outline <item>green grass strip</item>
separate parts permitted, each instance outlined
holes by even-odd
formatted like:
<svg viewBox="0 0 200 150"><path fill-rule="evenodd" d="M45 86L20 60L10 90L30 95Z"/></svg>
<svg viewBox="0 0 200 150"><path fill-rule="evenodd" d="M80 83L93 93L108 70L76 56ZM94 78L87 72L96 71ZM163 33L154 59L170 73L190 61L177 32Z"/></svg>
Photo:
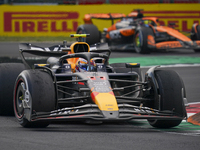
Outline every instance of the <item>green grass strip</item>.
<svg viewBox="0 0 200 150"><path fill-rule="evenodd" d="M163 65L180 64L195 64L200 63L200 57L191 57L183 56L185 57L177 56L156 56L158 57L153 56L151 57L134 57L118 58L110 58L109 61L111 63L140 63L141 66L148 66L159 65Z"/></svg>

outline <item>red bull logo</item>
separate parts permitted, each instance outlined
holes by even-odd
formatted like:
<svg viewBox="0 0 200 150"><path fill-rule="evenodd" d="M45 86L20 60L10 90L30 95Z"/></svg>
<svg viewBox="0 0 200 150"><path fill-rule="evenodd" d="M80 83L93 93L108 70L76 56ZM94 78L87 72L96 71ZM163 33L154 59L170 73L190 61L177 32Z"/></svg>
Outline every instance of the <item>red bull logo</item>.
<svg viewBox="0 0 200 150"><path fill-rule="evenodd" d="M75 32L78 26L78 21L76 20L80 17L78 12L59 12L55 11L57 12L4 12L4 32L20 32L25 33L30 32L28 33L35 32L57 32L55 33L62 32Z"/></svg>

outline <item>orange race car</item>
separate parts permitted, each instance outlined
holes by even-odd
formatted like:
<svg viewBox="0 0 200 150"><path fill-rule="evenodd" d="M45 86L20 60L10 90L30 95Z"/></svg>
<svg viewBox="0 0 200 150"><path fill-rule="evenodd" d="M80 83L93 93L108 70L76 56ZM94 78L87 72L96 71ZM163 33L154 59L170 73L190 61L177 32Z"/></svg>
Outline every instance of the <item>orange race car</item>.
<svg viewBox="0 0 200 150"><path fill-rule="evenodd" d="M154 50L182 49L194 49L196 52L200 50L200 27L198 24L194 24L192 28L191 35L191 39L175 29L165 26L159 26L157 17L144 17L142 11L138 9L132 12L126 16L125 14L116 13L102 14L86 14L84 18L85 24L81 25L77 28L77 33L82 34L91 34L90 38L86 39L86 42L90 44L90 45L101 42L105 43L106 42L109 46L111 50L134 50L138 53L149 53ZM97 19L112 20L112 26L104 29L102 34L98 29L93 23L91 19ZM115 19L119 19L121 20L114 23Z"/></svg>

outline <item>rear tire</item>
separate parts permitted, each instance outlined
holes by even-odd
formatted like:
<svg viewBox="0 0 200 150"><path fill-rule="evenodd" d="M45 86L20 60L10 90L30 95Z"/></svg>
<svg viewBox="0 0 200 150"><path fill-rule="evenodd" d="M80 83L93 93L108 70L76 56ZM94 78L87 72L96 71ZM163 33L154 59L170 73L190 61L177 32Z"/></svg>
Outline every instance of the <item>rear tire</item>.
<svg viewBox="0 0 200 150"><path fill-rule="evenodd" d="M134 47L136 52L139 53L144 54L148 54L152 51L151 50L148 46L148 37L149 35L154 37L154 34L151 28L145 27L141 27L138 31L137 29L134 39Z"/></svg>
<svg viewBox="0 0 200 150"><path fill-rule="evenodd" d="M195 24L193 26L191 31L191 39L192 41L200 40L200 25L198 25L195 27ZM194 49L195 52L200 52L200 49ZM195 30L194 28L196 28L196 31ZM197 32L196 32L197 31Z"/></svg>
<svg viewBox="0 0 200 150"><path fill-rule="evenodd" d="M25 66L23 64L19 63L3 63L1 64L0 65L0 90L1 94L0 95L0 115L14 115L13 106L13 93L15 81L17 77L25 68Z"/></svg>
<svg viewBox="0 0 200 150"><path fill-rule="evenodd" d="M186 112L183 100L183 88L184 88L182 80L176 72L172 70L156 70L155 72L155 76L159 89L158 89L160 97L160 102L155 102L155 109L157 109L161 111L171 111L173 110L178 116L183 117L185 116L185 112ZM177 126L182 122L181 118L180 120L148 120L149 124L154 127L161 128L169 128Z"/></svg>
<svg viewBox="0 0 200 150"><path fill-rule="evenodd" d="M21 126L30 128L31 127L36 128L34 127L39 127L41 128L46 127L51 123L48 121L41 121L31 122L31 115L40 112L49 112L55 109L56 105L55 89L54 86L53 81L50 75L46 72L45 72L38 70L24 70L18 77L16 81L15 87L14 98L14 112L17 119ZM24 108L23 102L22 100L26 101L27 105L31 108Z"/></svg>
<svg viewBox="0 0 200 150"><path fill-rule="evenodd" d="M90 37L86 38L85 37L85 42L89 44L90 45L97 43L101 42L100 41L101 36L99 31L97 27L95 25L91 24L85 24L83 25L82 25L77 28L77 32L75 33L80 34L90 34Z"/></svg>

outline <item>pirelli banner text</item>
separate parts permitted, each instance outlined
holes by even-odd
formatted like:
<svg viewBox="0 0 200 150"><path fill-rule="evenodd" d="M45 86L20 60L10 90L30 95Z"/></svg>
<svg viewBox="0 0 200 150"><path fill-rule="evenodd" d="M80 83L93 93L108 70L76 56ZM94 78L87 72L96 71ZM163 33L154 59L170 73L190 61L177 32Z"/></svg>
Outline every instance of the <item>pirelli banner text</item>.
<svg viewBox="0 0 200 150"><path fill-rule="evenodd" d="M0 5L0 36L68 36L71 34L75 33L78 26L84 23L83 20L85 14L92 13L120 13L129 14L132 10L137 9L144 9L144 16L151 16L158 17L160 25L167 25L170 23L175 23L175 29L178 29L180 31L190 32L193 23L200 23L200 4L167 4L129 5L108 5L103 5L50 5L44 6L46 5L37 6L39 5L29 5L25 6L13 5L14 6L6 5ZM111 26L111 21L105 20L100 20L94 19L93 22L101 31L105 28Z"/></svg>

